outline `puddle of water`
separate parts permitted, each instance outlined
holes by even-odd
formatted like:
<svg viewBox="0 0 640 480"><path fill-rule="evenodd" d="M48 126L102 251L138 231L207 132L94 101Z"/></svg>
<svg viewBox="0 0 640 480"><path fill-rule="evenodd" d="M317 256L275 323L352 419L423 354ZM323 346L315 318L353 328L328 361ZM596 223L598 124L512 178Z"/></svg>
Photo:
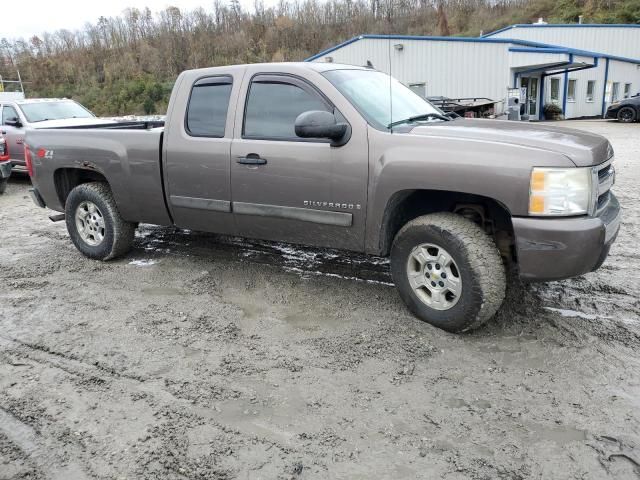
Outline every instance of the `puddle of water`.
<svg viewBox="0 0 640 480"><path fill-rule="evenodd" d="M449 407L456 408L464 408L469 406L469 405L465 400L458 398L451 398L446 401L446 403Z"/></svg>
<svg viewBox="0 0 640 480"><path fill-rule="evenodd" d="M157 260L147 259L141 259L137 260L133 260L129 262L129 265L142 266L142 267L154 265L159 262L155 261Z"/></svg>
<svg viewBox="0 0 640 480"><path fill-rule="evenodd" d="M530 424L528 427L535 436L535 441L551 441L561 446L574 441L583 441L587 439L587 431L567 426L559 427L548 427L537 424Z"/></svg>
<svg viewBox="0 0 640 480"><path fill-rule="evenodd" d="M142 293L146 295L184 295L188 293L181 289L168 287L149 287L142 289Z"/></svg>
<svg viewBox="0 0 640 480"><path fill-rule="evenodd" d="M595 320L599 318L604 319L608 319L613 318L608 316L603 316L592 314L588 314L583 312L567 309L556 308L550 307L544 307L544 309L557 313L564 317L580 318L588 320Z"/></svg>

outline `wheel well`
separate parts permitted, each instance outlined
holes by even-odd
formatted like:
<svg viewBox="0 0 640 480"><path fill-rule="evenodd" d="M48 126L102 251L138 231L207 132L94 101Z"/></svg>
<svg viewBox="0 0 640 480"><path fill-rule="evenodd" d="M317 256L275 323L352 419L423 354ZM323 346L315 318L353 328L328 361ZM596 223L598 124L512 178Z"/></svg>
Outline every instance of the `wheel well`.
<svg viewBox="0 0 640 480"><path fill-rule="evenodd" d="M380 238L380 250L382 255L388 255L397 232L408 222L422 215L439 212L454 212L468 218L481 226L488 234L492 235L502 255L512 260L515 255L511 217L509 210L501 203L491 198L478 195L451 191L427 190L406 190L395 193L388 202L384 215Z"/></svg>
<svg viewBox="0 0 640 480"><path fill-rule="evenodd" d="M64 206L69 193L77 186L84 183L99 181L107 183L106 178L101 173L91 170L76 168L63 168L55 171L54 176L54 181L57 194L62 206Z"/></svg>

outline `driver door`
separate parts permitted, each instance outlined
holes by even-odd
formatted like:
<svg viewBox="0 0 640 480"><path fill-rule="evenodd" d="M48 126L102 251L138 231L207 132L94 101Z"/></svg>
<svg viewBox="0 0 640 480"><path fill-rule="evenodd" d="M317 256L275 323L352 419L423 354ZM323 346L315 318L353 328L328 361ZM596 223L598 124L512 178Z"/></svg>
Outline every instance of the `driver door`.
<svg viewBox="0 0 640 480"><path fill-rule="evenodd" d="M274 73L263 73L249 70L245 76L242 102L237 110L236 128L231 150L231 186L234 217L240 236L357 250L363 249L366 203L368 160L366 129L355 130L346 145L333 147L328 139L305 139L295 136L294 124L298 114L313 110L324 110L335 113L339 121L346 121L330 100L308 81L294 75Z"/></svg>
<svg viewBox="0 0 640 480"><path fill-rule="evenodd" d="M22 166L25 165L24 152L23 146L25 133L24 127L15 127L6 123L7 120L16 119L21 120L15 108L9 105L3 105L2 110L2 119L0 127L0 134L6 139L9 150L10 157L14 166L17 164Z"/></svg>

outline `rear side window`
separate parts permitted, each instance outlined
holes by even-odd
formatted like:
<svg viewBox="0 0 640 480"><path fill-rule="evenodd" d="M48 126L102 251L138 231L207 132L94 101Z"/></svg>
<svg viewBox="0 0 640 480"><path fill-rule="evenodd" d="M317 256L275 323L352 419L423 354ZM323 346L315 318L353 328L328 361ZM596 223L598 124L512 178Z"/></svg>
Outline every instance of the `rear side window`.
<svg viewBox="0 0 640 480"><path fill-rule="evenodd" d="M232 85L232 77L213 77L200 79L193 86L189 100L185 122L185 127L190 136L215 137L224 137L228 108Z"/></svg>
<svg viewBox="0 0 640 480"><path fill-rule="evenodd" d="M2 124L5 125L7 124L5 123L7 119L14 119L18 118L18 115L16 111L13 107L9 106L4 106L2 110Z"/></svg>
<svg viewBox="0 0 640 480"><path fill-rule="evenodd" d="M244 138L281 139L293 140L298 138L295 133L294 125L297 117L302 113L313 110L332 111L320 95L310 88L304 88L285 81L257 81L252 82L246 105L244 127Z"/></svg>

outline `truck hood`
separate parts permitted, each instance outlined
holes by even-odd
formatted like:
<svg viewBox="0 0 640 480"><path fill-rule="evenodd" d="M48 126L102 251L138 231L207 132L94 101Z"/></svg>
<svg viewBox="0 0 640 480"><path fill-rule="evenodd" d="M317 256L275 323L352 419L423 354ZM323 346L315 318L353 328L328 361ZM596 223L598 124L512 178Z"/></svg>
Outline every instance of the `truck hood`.
<svg viewBox="0 0 640 480"><path fill-rule="evenodd" d="M411 129L410 134L464 139L515 145L555 152L567 157L578 167L597 165L605 161L613 154L613 150L607 139L599 135L583 131L549 125L512 121L487 120L479 119L459 119L447 122L434 122Z"/></svg>
<svg viewBox="0 0 640 480"><path fill-rule="evenodd" d="M36 129L67 127L77 126L98 125L117 123L117 121L93 117L91 118L73 118L43 121L29 124L29 128Z"/></svg>

